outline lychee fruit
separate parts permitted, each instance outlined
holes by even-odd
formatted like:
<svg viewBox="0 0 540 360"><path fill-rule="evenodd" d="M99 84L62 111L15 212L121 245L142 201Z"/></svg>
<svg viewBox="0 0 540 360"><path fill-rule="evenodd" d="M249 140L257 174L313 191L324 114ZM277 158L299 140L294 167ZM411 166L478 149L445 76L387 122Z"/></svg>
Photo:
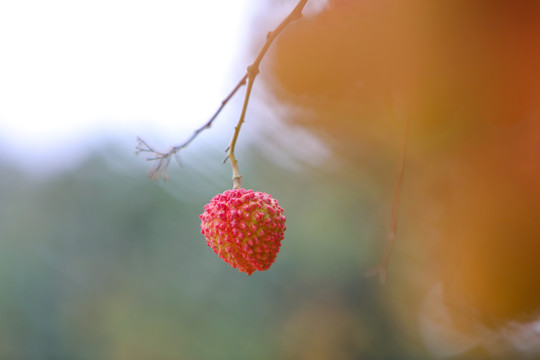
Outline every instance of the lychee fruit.
<svg viewBox="0 0 540 360"><path fill-rule="evenodd" d="M272 198L269 194L241 188L228 190L214 197L204 208L204 213L200 216L201 222L201 233L205 236L208 246L226 262L241 272L245 272L250 276L255 270L263 271L268 269L275 260L280 249L286 228L285 224L286 218L283 214L284 210L279 206L278 201Z"/></svg>

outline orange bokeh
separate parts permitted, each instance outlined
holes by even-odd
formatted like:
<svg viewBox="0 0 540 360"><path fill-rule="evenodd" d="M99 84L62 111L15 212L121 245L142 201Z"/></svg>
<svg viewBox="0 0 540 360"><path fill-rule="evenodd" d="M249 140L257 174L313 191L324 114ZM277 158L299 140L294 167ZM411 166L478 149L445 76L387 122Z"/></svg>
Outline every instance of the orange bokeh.
<svg viewBox="0 0 540 360"><path fill-rule="evenodd" d="M425 0L407 1L358 1L334 0L320 13L291 25L277 41L265 73L272 94L285 103L306 108L309 112L291 118L291 122L311 129L327 141L338 155L349 160L359 172L372 172L374 177L392 183L395 166L404 122L410 120L410 131L405 193L416 202L402 210L403 225L410 234L408 246L420 250L428 244L433 250L430 272L442 282L446 304L457 313L470 315L487 326L495 328L511 321L528 321L537 317L540 307L540 97L540 1L461 1L439 2ZM436 222L437 238L424 239L423 219L431 217L434 208L441 209Z"/></svg>

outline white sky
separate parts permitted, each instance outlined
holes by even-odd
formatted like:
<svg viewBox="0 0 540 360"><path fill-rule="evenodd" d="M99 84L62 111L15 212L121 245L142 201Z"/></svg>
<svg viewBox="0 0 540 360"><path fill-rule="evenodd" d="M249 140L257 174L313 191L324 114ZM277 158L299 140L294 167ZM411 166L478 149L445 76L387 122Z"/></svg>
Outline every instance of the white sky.
<svg viewBox="0 0 540 360"><path fill-rule="evenodd" d="M181 141L212 114L226 94L243 74L245 63L243 49L248 38L250 14L249 0L86 0L0 0L0 149L4 156L14 154L23 159L54 157L91 137L117 133L133 138L133 147L137 135L162 136L172 144Z"/></svg>

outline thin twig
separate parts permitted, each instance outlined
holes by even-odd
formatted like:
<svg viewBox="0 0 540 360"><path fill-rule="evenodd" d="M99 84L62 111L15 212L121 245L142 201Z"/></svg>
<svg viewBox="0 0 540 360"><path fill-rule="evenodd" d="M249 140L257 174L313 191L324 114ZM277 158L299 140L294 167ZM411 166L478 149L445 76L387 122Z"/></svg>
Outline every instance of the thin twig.
<svg viewBox="0 0 540 360"><path fill-rule="evenodd" d="M188 146L200 133L209 128L225 106L229 101L243 85L248 84L240 118L235 128L234 134L230 145L227 149L228 154L224 161L230 158L233 171L233 184L235 188L241 187L241 175L239 174L237 161L234 154L234 150L240 129L244 121L248 103L254 81L259 71L259 66L275 38L279 35L288 24L302 17L302 12L308 0L299 0L296 6L282 22L272 31L267 34L266 42L252 65L249 66L245 74L229 94L222 102L220 106L214 114L203 126L199 128L183 143L172 147L166 152L160 152L155 150L140 138L137 138L136 154L146 152L154 154L154 156L146 160L158 162L147 172L152 179L157 179L162 176L166 181L167 177L166 170L170 162L170 158L175 155L182 149Z"/></svg>
<svg viewBox="0 0 540 360"><path fill-rule="evenodd" d="M405 117L405 122L403 132L403 138L400 151L400 159L397 177L393 196L391 217L389 226L388 235L380 264L374 268L368 270L365 275L369 276L378 275L381 283L385 283L388 266L395 242L399 215L399 208L406 164L406 158L409 127L409 119Z"/></svg>
<svg viewBox="0 0 540 360"><path fill-rule="evenodd" d="M239 172L237 160L234 153L236 144L241 127L244 122L250 96L255 79L259 72L259 66L274 40L289 24L299 19L303 16L302 12L308 0L300 0L295 7L283 21L273 30L267 34L266 41L264 45L258 54L255 60L247 69L247 79L248 83L245 96L241 114L236 126L234 132L231 142L228 148L228 154L224 161L230 159L233 172L233 188L241 188L241 176Z"/></svg>
<svg viewBox="0 0 540 360"><path fill-rule="evenodd" d="M246 81L249 75L245 74L235 87L229 94L222 102L220 106L209 120L201 127L194 132L190 138L180 145L173 147L174 152L176 152L183 148L187 147L203 130L210 128L213 122L218 116L222 110L229 101L242 86L246 84Z"/></svg>
<svg viewBox="0 0 540 360"><path fill-rule="evenodd" d="M209 120L201 127L194 131L194 133L184 142L178 145L172 147L166 152L161 152L156 150L139 137L137 139L137 145L134 153L138 154L144 152L153 154L155 156L145 159L148 161L157 161L152 168L148 171L148 175L155 181L161 177L165 180L169 179L166 173L166 170L170 162L170 158L178 153L182 149L186 147L203 131L210 128L214 121L218 116L226 105L235 94L246 82L248 76L246 73L222 102L219 107Z"/></svg>

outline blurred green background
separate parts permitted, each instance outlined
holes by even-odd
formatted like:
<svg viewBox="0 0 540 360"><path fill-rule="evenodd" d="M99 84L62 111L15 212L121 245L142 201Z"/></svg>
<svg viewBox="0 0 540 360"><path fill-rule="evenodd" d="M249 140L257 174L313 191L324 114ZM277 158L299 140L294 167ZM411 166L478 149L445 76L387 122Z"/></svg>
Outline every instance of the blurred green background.
<svg viewBox="0 0 540 360"><path fill-rule="evenodd" d="M221 154L192 152L184 167L170 166L170 182L153 182L145 176L145 162L124 148L104 147L75 168L46 176L30 175L5 162L1 166L0 198L2 203L0 221L0 359L393 359L418 359L426 355L417 344L415 333L406 331L392 313L392 303L404 300L396 292L363 275L363 270L377 259L379 246L374 239L384 235L385 217L380 215L388 206L376 205L377 187L366 193L348 191L350 178L336 178L335 174L300 162L295 170L280 168L254 148L241 153L244 187L271 193L285 209L288 229L278 259L269 271L248 276L226 265L207 246L199 230L199 216L205 203L230 186L230 168L219 161Z"/></svg>
<svg viewBox="0 0 540 360"><path fill-rule="evenodd" d="M1 163L0 212L0 359L409 359L435 359L424 347L419 324L422 303L434 274L425 272L432 260L425 256L430 250L414 248L408 238L416 221L402 222L386 285L381 285L377 279L364 276L364 270L378 262L387 230L393 183L392 171L382 171L376 176L357 170L333 157L318 166L293 158L284 167L269 159L269 148L246 144L239 155L244 187L271 193L285 210L288 226L278 259L269 270L248 276L227 265L210 250L199 230L199 216L206 202L231 186L230 166L221 162L223 155L219 148L203 141L201 147L185 149L182 168L171 162L169 182L152 181L144 175L149 164L125 147L104 145L75 167L63 171L37 175L20 170L13 161ZM478 348L455 352L453 359L490 359L496 356ZM402 208L404 212L416 201L404 193ZM496 359L516 358L516 354L499 353Z"/></svg>

